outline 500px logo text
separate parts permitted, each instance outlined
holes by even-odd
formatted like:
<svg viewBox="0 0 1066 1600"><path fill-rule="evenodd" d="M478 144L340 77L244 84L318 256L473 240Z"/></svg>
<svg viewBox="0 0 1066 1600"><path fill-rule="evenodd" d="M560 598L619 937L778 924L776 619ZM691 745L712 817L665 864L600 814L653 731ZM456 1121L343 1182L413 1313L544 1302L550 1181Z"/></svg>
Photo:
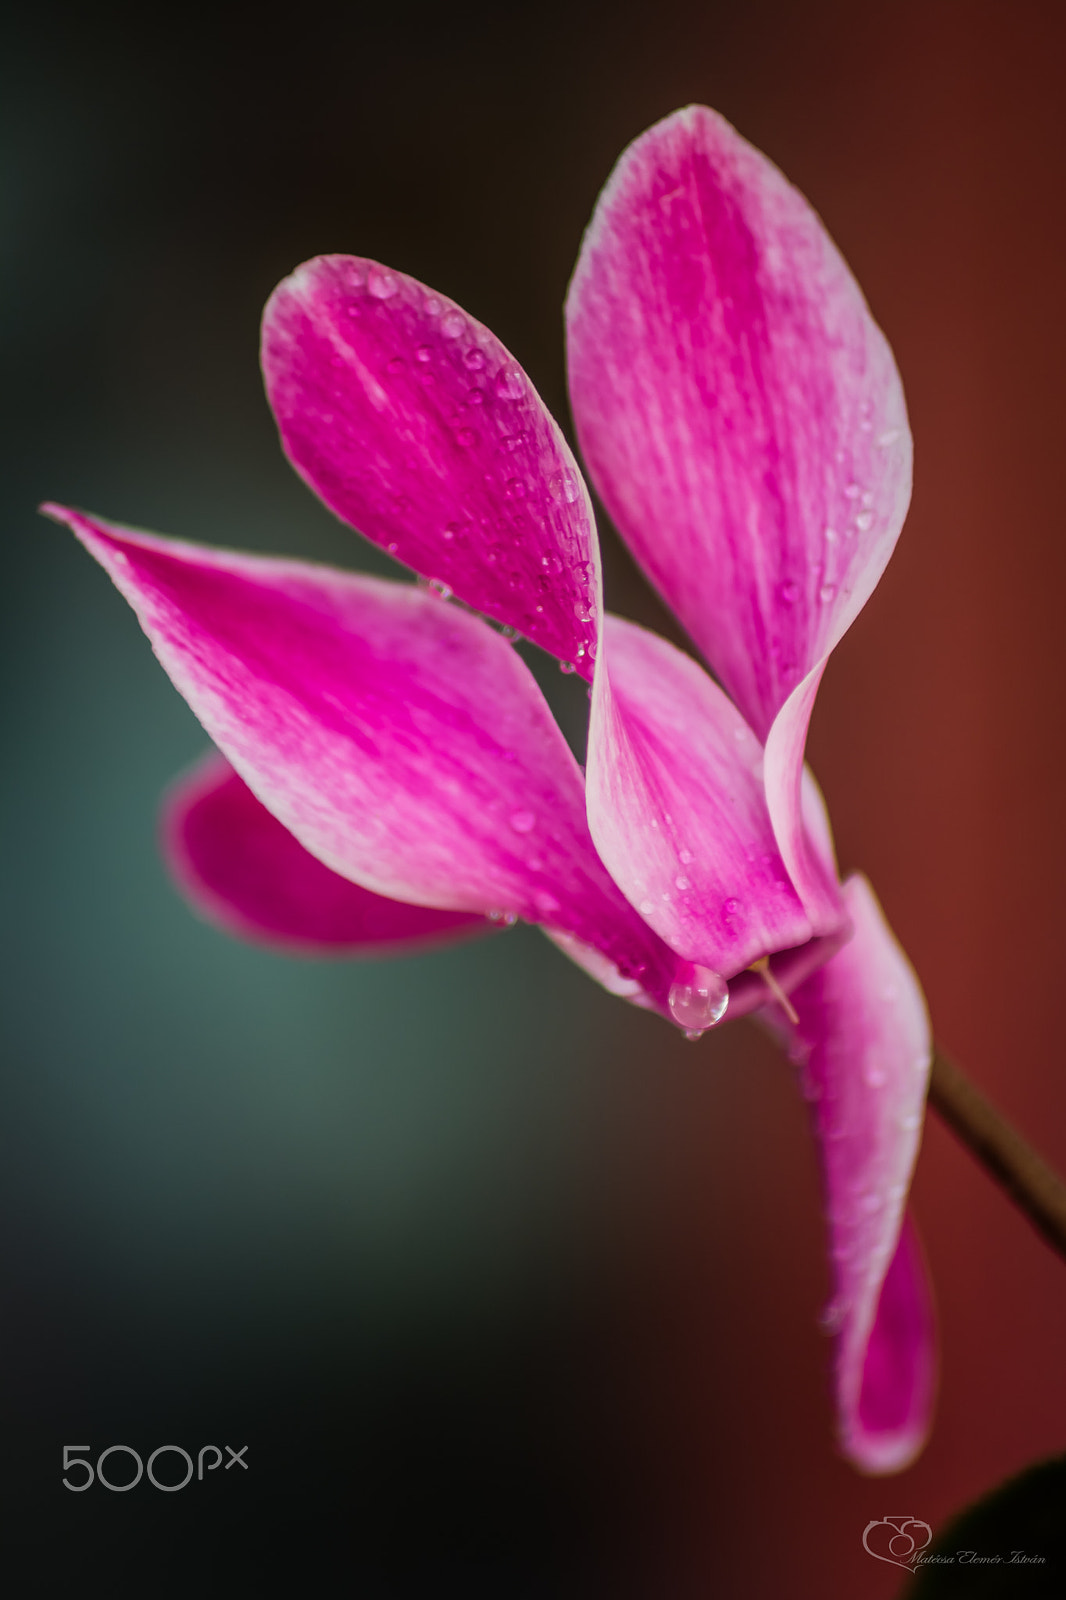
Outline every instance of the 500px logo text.
<svg viewBox="0 0 1066 1600"><path fill-rule="evenodd" d="M192 1481L195 1470L196 1481L202 1481L205 1470L215 1471L223 1462L222 1450L215 1444L202 1446L197 1453L195 1469L192 1456L183 1447L166 1443L153 1450L146 1465L137 1451L125 1444L113 1444L100 1451L95 1463L87 1459L91 1445L63 1445L63 1471L69 1474L81 1468L81 1482L64 1475L61 1482L69 1491L81 1493L98 1483L111 1492L126 1492L139 1484L144 1476L154 1488L169 1493L183 1489ZM249 1465L244 1458L248 1445L235 1449L226 1445L225 1450L230 1459L225 1462L225 1471L238 1464L245 1472ZM132 1475L125 1481L120 1481L132 1466ZM177 1473L183 1474L176 1481L165 1481ZM169 1461L163 1466L168 1457L178 1457L180 1462ZM125 1459L125 1472L121 1464Z"/></svg>

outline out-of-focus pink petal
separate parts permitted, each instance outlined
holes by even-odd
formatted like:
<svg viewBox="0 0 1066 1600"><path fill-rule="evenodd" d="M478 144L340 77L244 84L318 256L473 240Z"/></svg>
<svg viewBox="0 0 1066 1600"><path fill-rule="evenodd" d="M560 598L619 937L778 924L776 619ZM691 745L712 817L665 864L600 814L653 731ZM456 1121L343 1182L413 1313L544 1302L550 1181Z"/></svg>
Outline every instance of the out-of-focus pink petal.
<svg viewBox="0 0 1066 1600"><path fill-rule="evenodd" d="M763 740L787 697L848 628L880 577L902 525L910 494L911 446L901 386L891 353L846 265L810 206L773 165L712 111L693 105L653 127L625 151L601 197L583 245L568 299L570 389L579 441L594 482L625 540Z"/></svg>
<svg viewBox="0 0 1066 1600"><path fill-rule="evenodd" d="M772 724L765 748L764 776L766 800L776 842L788 874L814 926L819 932L827 931L839 919L840 893L826 821L821 839L812 833L807 821L813 800L805 786L804 751L809 721L825 664L824 657L788 698ZM820 806L821 818L825 817L824 806Z"/></svg>
<svg viewBox="0 0 1066 1600"><path fill-rule="evenodd" d="M528 377L494 335L449 300L403 274L362 259L330 255L308 261L277 287L263 315L262 361L267 390L286 452L298 471L336 514L425 577L442 582L471 606L507 624L591 677L589 647L596 639L600 587L598 549L588 494L571 452Z"/></svg>
<svg viewBox="0 0 1066 1600"><path fill-rule="evenodd" d="M617 883L656 932L682 956L729 979L769 952L801 945L843 922L839 901L825 926L814 927L791 884L775 840L763 787L763 751L751 730L725 694L693 659L657 636L619 618L606 617L594 686L588 748L587 793L590 830L600 855Z"/></svg>
<svg viewBox="0 0 1066 1600"><path fill-rule="evenodd" d="M260 801L324 865L380 895L444 909L522 918L557 929L600 951L625 976L632 976L664 1010L677 960L628 904L595 853L585 818L583 777L528 669L511 646L481 620L417 587L318 566L216 550L125 529L52 505L47 513L68 523L131 603L164 668L215 742Z"/></svg>
<svg viewBox="0 0 1066 1600"><path fill-rule="evenodd" d="M928 1431L936 1384L935 1322L930 1284L913 1219L908 1212L904 1219L901 1235L884 1282L864 1362L858 1405L841 1437L846 1453L869 1472L894 1472L906 1466L921 1449Z"/></svg>
<svg viewBox="0 0 1066 1600"><path fill-rule="evenodd" d="M406 954L491 931L493 925L483 916L410 904L381 896L331 871L307 851L259 801L226 760L214 751L173 784L163 803L161 825L164 854L176 882L197 911L229 933L293 954L324 956Z"/></svg>
<svg viewBox="0 0 1066 1600"><path fill-rule="evenodd" d="M765 1021L789 1046L811 1106L824 1175L833 1291L824 1321L836 1335L835 1376L839 1431L843 1450L856 1465L869 1472L899 1471L918 1453L928 1428L933 1389L932 1325L920 1254L901 1232L907 1193L919 1144L931 1055L929 1022L921 990L865 879L856 875L844 885L845 904L854 928L852 939L790 995L800 1021L789 1027L779 1010L764 1012Z"/></svg>

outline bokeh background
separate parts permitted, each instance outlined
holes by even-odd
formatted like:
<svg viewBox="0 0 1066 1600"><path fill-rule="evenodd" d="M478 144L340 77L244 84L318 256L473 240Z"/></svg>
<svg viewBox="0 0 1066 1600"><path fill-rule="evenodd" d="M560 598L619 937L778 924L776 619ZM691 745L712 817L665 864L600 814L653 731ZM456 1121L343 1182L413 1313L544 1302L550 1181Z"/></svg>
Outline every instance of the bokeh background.
<svg viewBox="0 0 1066 1600"><path fill-rule="evenodd" d="M565 418L560 307L583 227L617 153L652 120L693 99L716 105L807 192L851 262L900 360L917 440L915 505L890 572L829 667L810 740L846 867L865 867L924 981L939 1038L1053 1159L1066 1168L1063 1007L1066 343L1066 12L1037 3L551 0L456 6L358 1L301 8L7 6L1 59L5 760L4 1068L0 1152L4 1561L22 1593L249 1593L664 1600L890 1596L903 1576L860 1548L868 1520L903 1510L934 1525L1011 1472L1066 1445L1066 1271L935 1121L924 1138L915 1197L938 1293L944 1365L936 1429L923 1459L897 1482L861 1479L834 1454L819 1309L826 1291L815 1162L789 1069L747 1024L692 1046L602 994L529 929L438 956L370 966L289 962L232 943L191 916L167 884L153 841L159 791L205 742L101 571L33 507L47 496L182 537L383 567L306 492L282 459L256 371L258 311L276 280L307 255L339 249L379 257L445 290L500 334ZM249 1470L221 1471L178 1495L61 1488L62 1444L249 1444ZM608 545L609 600L652 623L658 610L615 544ZM549 673L571 728L581 704Z"/></svg>

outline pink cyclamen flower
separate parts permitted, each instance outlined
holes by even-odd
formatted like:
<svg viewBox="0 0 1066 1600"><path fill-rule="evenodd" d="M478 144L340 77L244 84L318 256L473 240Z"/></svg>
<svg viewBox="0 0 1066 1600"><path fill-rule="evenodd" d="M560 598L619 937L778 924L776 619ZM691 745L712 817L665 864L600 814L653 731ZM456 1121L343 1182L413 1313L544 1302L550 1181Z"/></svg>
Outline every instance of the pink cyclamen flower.
<svg viewBox="0 0 1066 1600"><path fill-rule="evenodd" d="M719 678L659 637L604 611L593 509L577 462L524 372L492 334L445 297L376 262L334 255L307 262L277 288L264 314L262 359L267 389L289 459L336 515L430 581L425 587L165 540L54 506L130 600L162 664L221 751L176 785L165 808L165 848L191 901L230 931L296 951L394 954L522 918L535 924L606 987L697 1035L726 1016L757 1012L797 1062L820 1147L828 1215L838 1428L844 1452L865 1471L895 1471L914 1457L927 1431L933 1386L932 1319L921 1254L904 1208L920 1135L931 1043L922 993L864 878L839 882L824 805L802 757L814 695L829 654L875 587L899 535L910 494L910 438L898 372L853 278L806 201L715 113L693 106L656 125L624 152L587 233L567 302L570 391L587 470L627 544ZM587 771L575 762L520 654L484 617L526 636L591 684Z"/></svg>

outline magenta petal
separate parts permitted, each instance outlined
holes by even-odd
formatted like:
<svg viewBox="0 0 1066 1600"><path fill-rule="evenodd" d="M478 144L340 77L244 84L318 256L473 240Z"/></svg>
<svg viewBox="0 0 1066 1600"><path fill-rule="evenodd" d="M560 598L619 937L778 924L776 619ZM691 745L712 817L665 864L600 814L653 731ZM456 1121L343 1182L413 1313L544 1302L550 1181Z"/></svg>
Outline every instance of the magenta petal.
<svg viewBox="0 0 1066 1600"><path fill-rule="evenodd" d="M173 784L164 801L161 821L164 852L174 879L197 911L229 933L290 953L320 956L405 954L490 931L493 926L484 916L409 904L380 896L331 871L307 851L259 801L222 755L212 752Z"/></svg>
<svg viewBox="0 0 1066 1600"><path fill-rule="evenodd" d="M809 722L825 663L824 657L789 697L773 722L765 747L764 775L766 799L775 839L791 881L818 933L827 932L840 918L840 892L825 808L812 776L804 770L804 750Z"/></svg>
<svg viewBox="0 0 1066 1600"><path fill-rule="evenodd" d="M907 1465L923 1446L934 1398L936 1378L934 1313L928 1276L913 1220L908 1212L883 1285L863 1367L859 1401L841 1438L848 1455L868 1472L893 1472Z"/></svg>
<svg viewBox="0 0 1066 1600"><path fill-rule="evenodd" d="M526 918L591 945L665 1007L676 959L627 903L596 855L586 824L583 777L527 667L513 648L480 619L415 586L299 563L211 549L132 531L52 505L48 513L69 524L131 603L164 668L215 742L262 804L324 865L379 895L441 909Z"/></svg>
<svg viewBox="0 0 1066 1600"><path fill-rule="evenodd" d="M303 477L335 513L420 574L443 583L474 608L510 626L589 675L588 652L596 637L599 597L598 549L588 494L571 452L528 377L492 333L447 299L405 275L358 258L328 255L304 263L274 291L263 316L262 361L267 390L286 452Z"/></svg>
<svg viewBox="0 0 1066 1600"><path fill-rule="evenodd" d="M696 662L658 636L613 616L605 618L590 721L587 776L589 826L600 856L633 905L679 955L730 978L766 953L805 944L817 932L794 891L776 844L764 793L762 748L735 706ZM843 921L838 901L832 926Z"/></svg>
<svg viewBox="0 0 1066 1600"><path fill-rule="evenodd" d="M933 1387L932 1322L919 1252L900 1238L907 1193L919 1144L931 1055L931 1038L924 1000L915 975L892 934L865 878L856 876L844 886L845 905L854 927L853 938L791 995L800 1023L791 1029L778 1011L764 1011L764 1019L788 1042L812 1108L825 1182L833 1292L825 1321L836 1334L835 1376L840 1438L846 1455L866 1472L891 1472L905 1467L921 1447L928 1429Z"/></svg>
<svg viewBox="0 0 1066 1600"><path fill-rule="evenodd" d="M871 593L894 547L910 498L911 446L902 392L892 355L845 263L805 199L716 113L693 105L653 127L624 152L597 206L570 289L567 310L571 396L579 440L594 482L625 540L763 740L788 695L843 634Z"/></svg>

